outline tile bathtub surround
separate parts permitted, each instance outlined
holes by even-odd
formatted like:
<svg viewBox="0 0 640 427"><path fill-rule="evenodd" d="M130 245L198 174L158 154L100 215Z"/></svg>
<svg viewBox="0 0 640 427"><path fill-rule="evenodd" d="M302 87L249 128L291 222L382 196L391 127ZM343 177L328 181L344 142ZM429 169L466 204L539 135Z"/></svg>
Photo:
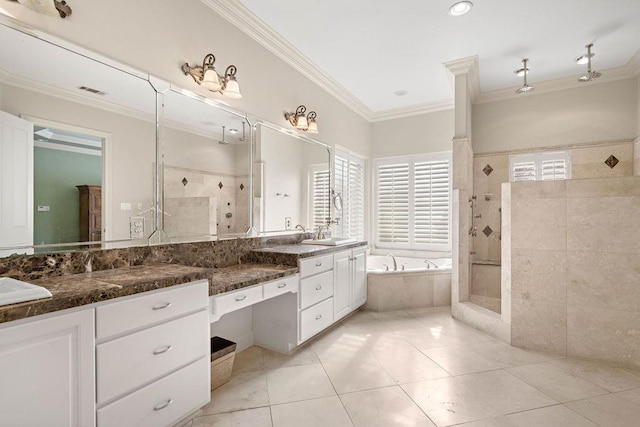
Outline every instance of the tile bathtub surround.
<svg viewBox="0 0 640 427"><path fill-rule="evenodd" d="M231 382L214 391L212 400L186 427L222 425L323 427L330 426L506 426L636 426L640 415L640 371L615 367L602 363L571 359L511 347L452 318L449 309L434 308L381 313L357 312L291 355L280 355L255 346L237 354Z"/></svg>
<svg viewBox="0 0 640 427"><path fill-rule="evenodd" d="M575 180L540 183L515 183L510 185L511 205L511 239L508 243L512 252L511 269L511 313L512 345L581 358L603 360L626 366L640 367L640 226L640 176L612 178Z"/></svg>
<svg viewBox="0 0 640 427"><path fill-rule="evenodd" d="M367 275L368 298L363 309L376 312L383 312L409 308L422 308L451 306L451 273L411 272L399 273L372 273Z"/></svg>

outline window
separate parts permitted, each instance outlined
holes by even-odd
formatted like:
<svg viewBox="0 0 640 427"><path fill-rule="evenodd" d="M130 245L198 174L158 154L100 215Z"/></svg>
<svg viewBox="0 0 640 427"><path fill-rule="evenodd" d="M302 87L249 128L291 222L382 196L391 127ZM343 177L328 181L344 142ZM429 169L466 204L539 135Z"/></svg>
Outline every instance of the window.
<svg viewBox="0 0 640 427"><path fill-rule="evenodd" d="M310 177L311 195L310 200L311 204L310 211L310 223L313 229L317 228L321 225L326 225L327 218L329 215L329 204L330 174L326 164L322 165L310 165Z"/></svg>
<svg viewBox="0 0 640 427"><path fill-rule="evenodd" d="M335 191L342 199L342 209L335 211L336 218L340 220L335 229L336 235L364 240L365 236L365 204L364 200L365 180L365 160L355 155L336 149L335 154Z"/></svg>
<svg viewBox="0 0 640 427"><path fill-rule="evenodd" d="M571 176L570 171L570 152L565 151L561 152L553 152L516 155L510 156L510 182L530 181L559 180L570 179Z"/></svg>
<svg viewBox="0 0 640 427"><path fill-rule="evenodd" d="M434 153L417 156L377 160L375 173L376 187L376 209L375 213L376 235L376 246L390 248L436 250L450 250L450 229L451 153Z"/></svg>

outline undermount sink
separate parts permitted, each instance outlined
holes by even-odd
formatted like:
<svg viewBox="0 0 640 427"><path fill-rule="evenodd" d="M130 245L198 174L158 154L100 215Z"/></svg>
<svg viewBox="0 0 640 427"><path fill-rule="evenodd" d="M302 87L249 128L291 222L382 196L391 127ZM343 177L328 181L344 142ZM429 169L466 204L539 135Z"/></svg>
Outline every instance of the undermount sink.
<svg viewBox="0 0 640 427"><path fill-rule="evenodd" d="M42 287L31 284L7 277L0 277L0 306L39 299L50 297L53 295L48 290Z"/></svg>
<svg viewBox="0 0 640 427"><path fill-rule="evenodd" d="M304 240L300 243L305 244L314 245L333 246L337 246L354 243L358 240L352 238L338 237L330 237L332 238L318 239L319 240L311 239Z"/></svg>

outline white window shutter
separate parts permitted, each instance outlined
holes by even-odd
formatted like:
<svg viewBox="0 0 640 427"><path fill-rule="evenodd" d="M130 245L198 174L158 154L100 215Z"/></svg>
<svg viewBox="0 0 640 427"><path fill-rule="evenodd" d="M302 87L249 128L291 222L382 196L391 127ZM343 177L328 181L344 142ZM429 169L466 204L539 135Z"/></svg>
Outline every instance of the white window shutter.
<svg viewBox="0 0 640 427"><path fill-rule="evenodd" d="M383 164L379 164L377 170L377 241L380 243L409 243L409 162L402 162Z"/></svg>
<svg viewBox="0 0 640 427"><path fill-rule="evenodd" d="M321 225L325 225L329 212L329 199L330 177L329 170L312 170L312 221L313 228L317 228Z"/></svg>
<svg viewBox="0 0 640 427"><path fill-rule="evenodd" d="M450 191L450 162L445 160L416 162L414 168L414 243L419 244L440 244L445 245L449 244L449 219L450 201L449 197Z"/></svg>

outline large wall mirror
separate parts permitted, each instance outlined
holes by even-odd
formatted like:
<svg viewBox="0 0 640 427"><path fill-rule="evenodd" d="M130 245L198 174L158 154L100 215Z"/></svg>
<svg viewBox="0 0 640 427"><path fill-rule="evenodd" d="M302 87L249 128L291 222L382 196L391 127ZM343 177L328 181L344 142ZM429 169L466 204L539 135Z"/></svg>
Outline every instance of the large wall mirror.
<svg viewBox="0 0 640 427"><path fill-rule="evenodd" d="M146 76L130 70L124 71L88 57L86 52L80 54L51 42L47 36L37 36L15 29L12 24L2 21L0 25L0 191L0 257L13 254L75 249L92 245L107 247L145 244L154 230L154 172L156 157L156 93Z"/></svg>
<svg viewBox="0 0 640 427"><path fill-rule="evenodd" d="M244 236L250 226L249 210L250 206L250 155L252 135L252 125L246 115L235 111L183 90L172 89L164 94L164 110L162 146L163 160L163 195L161 203L160 222L163 230L172 242L201 240L238 235Z"/></svg>
<svg viewBox="0 0 640 427"><path fill-rule="evenodd" d="M331 216L330 199L330 170L331 148L325 144L293 131L288 131L269 123L260 121L256 124L256 138L254 162L254 186L255 202L254 227L261 232L279 232L293 230L299 225L308 231L326 223Z"/></svg>

